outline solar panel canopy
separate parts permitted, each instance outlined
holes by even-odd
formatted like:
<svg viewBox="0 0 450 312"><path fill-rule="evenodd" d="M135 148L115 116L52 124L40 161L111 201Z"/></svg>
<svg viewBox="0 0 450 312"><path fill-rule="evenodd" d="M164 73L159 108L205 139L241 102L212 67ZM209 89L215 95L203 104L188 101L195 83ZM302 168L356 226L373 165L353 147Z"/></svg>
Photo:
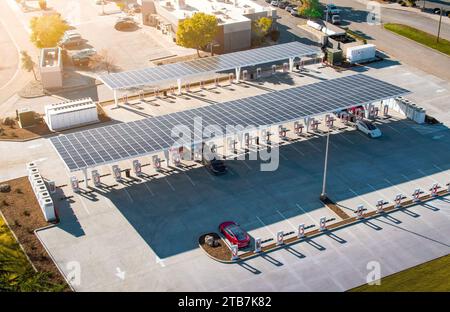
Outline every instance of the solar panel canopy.
<svg viewBox="0 0 450 312"><path fill-rule="evenodd" d="M176 63L117 73L107 74L99 76L99 79L105 83L111 89L126 89L131 88L157 85L158 83L170 80L207 73L211 73L229 70L239 67L243 67L272 62L279 61L285 59L319 54L321 51L318 47L310 46L295 41L293 42L255 49L231 53L184 62Z"/></svg>
<svg viewBox="0 0 450 312"><path fill-rule="evenodd" d="M54 137L50 139L52 143L69 170L73 171L128 159L139 157L171 148L178 138L171 136L172 128L180 125L187 126L193 134L194 118L201 117L203 126L216 125L225 133L226 127L240 125L244 127L276 125L319 115L358 105L366 104L407 94L408 90L393 85L362 74L357 74L349 76L333 79L240 99L140 120L126 123L122 123Z"/></svg>

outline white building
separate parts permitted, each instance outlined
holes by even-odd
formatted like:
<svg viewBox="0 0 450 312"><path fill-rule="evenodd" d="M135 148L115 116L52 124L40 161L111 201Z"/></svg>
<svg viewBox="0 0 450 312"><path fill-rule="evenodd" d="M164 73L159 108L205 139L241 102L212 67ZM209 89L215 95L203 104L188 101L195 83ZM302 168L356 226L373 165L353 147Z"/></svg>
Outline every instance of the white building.
<svg viewBox="0 0 450 312"><path fill-rule="evenodd" d="M44 89L50 89L61 88L63 85L63 66L62 62L61 49L57 47L53 48L46 48L42 49L39 62L39 68L41 79L42 84Z"/></svg>
<svg viewBox="0 0 450 312"><path fill-rule="evenodd" d="M250 0L142 0L142 11L144 24L157 27L164 33L171 36L175 39L175 36L179 22L193 15L198 12L215 15L219 22L219 29L218 34L215 40L217 44L213 51L220 53L224 53L247 49L251 47L251 22L262 17L268 17L276 20L276 9L269 6L258 4Z"/></svg>

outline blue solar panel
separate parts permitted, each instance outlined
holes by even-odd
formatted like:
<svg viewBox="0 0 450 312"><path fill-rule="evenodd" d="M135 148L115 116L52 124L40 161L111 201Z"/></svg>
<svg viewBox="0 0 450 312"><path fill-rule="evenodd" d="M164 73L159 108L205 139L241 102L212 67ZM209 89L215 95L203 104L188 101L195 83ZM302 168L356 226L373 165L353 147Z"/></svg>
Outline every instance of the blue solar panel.
<svg viewBox="0 0 450 312"><path fill-rule="evenodd" d="M132 122L113 125L54 137L50 139L60 156L71 171L145 155L170 148L174 143L176 139L171 136L172 129L177 125L186 125L193 133L194 118L201 117L204 127L208 125L217 125L224 131L226 126L257 126L274 125L335 111L344 108L396 97L409 93L407 90L365 75L359 74L324 81L236 100L155 117L148 118ZM196 141L202 140L196 136Z"/></svg>
<svg viewBox="0 0 450 312"><path fill-rule="evenodd" d="M236 52L179 63L163 65L155 67L102 75L98 78L102 81L111 89L124 89L136 87L154 86L161 82L204 73L210 73L230 70L239 67L243 67L266 63L273 62L295 57L313 56L321 53L321 50L317 47L306 45L299 42L291 42L262 48Z"/></svg>

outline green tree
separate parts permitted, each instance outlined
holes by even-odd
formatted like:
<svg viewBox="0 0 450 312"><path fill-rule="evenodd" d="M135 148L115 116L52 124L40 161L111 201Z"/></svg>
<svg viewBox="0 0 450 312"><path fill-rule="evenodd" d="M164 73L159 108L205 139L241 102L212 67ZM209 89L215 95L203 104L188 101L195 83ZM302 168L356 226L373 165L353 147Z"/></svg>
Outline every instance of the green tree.
<svg viewBox="0 0 450 312"><path fill-rule="evenodd" d="M53 14L51 15L45 15L37 17L33 17L30 21L31 35L30 40L39 48L55 47L58 43L62 37L64 33L69 27L65 21L57 14Z"/></svg>
<svg viewBox="0 0 450 312"><path fill-rule="evenodd" d="M323 10L318 0L303 0L302 5L298 10L299 14L308 18L308 19L313 18L318 18L322 17L323 13Z"/></svg>
<svg viewBox="0 0 450 312"><path fill-rule="evenodd" d="M267 17L262 17L257 20L252 21L252 30L254 37L254 39L257 43L261 43L264 39L264 38L269 32L272 26L272 19Z"/></svg>
<svg viewBox="0 0 450 312"><path fill-rule="evenodd" d="M20 54L21 54L21 58L22 68L26 70L28 72L33 72L33 74L36 81L37 79L37 77L35 71L35 63L30 56L26 51L21 51Z"/></svg>
<svg viewBox="0 0 450 312"><path fill-rule="evenodd" d="M183 20L179 23L176 35L176 43L181 46L189 48L195 48L199 57L200 57L199 50L203 47L212 42L215 37L217 33L218 27L218 21L215 16L206 14L201 12L197 12L191 17Z"/></svg>

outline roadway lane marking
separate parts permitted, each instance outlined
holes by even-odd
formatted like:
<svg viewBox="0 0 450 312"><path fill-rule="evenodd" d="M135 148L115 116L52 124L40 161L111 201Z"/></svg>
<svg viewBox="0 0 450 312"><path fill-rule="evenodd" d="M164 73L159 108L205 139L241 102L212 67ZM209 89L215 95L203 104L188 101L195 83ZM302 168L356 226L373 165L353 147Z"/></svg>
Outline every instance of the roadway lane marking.
<svg viewBox="0 0 450 312"><path fill-rule="evenodd" d="M34 149L39 147L43 145L41 144L35 144L27 147L30 149Z"/></svg>
<svg viewBox="0 0 450 312"><path fill-rule="evenodd" d="M275 235L263 221L257 216L256 217L261 224L270 232L272 236L276 236Z"/></svg>
<svg viewBox="0 0 450 312"><path fill-rule="evenodd" d="M436 90L436 93L441 93L446 91L446 89L440 89Z"/></svg>
<svg viewBox="0 0 450 312"><path fill-rule="evenodd" d="M278 210L275 211L281 216L281 217L285 219L285 222L286 220L288 224L295 230L296 230L296 228L283 214Z"/></svg>

